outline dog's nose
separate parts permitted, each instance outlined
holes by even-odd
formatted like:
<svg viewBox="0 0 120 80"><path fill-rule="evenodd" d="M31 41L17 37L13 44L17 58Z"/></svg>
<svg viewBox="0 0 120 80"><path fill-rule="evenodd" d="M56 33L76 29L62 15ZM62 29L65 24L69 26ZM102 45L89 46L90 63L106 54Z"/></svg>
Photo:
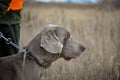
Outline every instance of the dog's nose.
<svg viewBox="0 0 120 80"><path fill-rule="evenodd" d="M86 48L84 46L80 46L80 50L83 52L84 52Z"/></svg>

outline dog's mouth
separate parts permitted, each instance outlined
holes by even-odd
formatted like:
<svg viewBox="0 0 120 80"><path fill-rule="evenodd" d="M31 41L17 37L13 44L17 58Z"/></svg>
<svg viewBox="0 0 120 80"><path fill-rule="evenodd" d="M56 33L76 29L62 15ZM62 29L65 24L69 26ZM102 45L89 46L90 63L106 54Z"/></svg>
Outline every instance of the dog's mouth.
<svg viewBox="0 0 120 80"><path fill-rule="evenodd" d="M65 60L70 61L72 58L73 57L64 57Z"/></svg>

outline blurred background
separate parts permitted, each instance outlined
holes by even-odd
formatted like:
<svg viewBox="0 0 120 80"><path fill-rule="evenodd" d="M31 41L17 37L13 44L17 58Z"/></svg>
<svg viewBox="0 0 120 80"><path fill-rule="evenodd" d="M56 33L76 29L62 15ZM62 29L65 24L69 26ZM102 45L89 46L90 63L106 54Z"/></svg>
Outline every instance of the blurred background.
<svg viewBox="0 0 120 80"><path fill-rule="evenodd" d="M37 34L48 24L56 24L61 26L67 29L71 34L73 38L84 44L87 48L87 49L79 58L71 60L72 61L65 61L64 59L60 59L54 62L51 67L44 72L42 78L42 80L120 80L120 0L26 0L24 5L24 9L22 11L21 30L21 34L20 45L23 46L27 45L35 36Z"/></svg>

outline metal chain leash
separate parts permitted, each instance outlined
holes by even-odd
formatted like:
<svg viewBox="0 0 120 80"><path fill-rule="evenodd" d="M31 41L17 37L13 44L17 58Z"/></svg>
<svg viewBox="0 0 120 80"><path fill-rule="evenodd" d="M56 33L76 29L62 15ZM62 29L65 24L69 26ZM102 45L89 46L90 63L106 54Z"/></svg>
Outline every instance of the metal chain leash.
<svg viewBox="0 0 120 80"><path fill-rule="evenodd" d="M18 49L19 51L24 52L23 58L23 62L22 67L23 65L22 72L22 80L23 80L24 74L24 69L26 58L26 57L28 53L29 52L25 51L27 50L20 47L16 44L12 42L11 38L7 38L2 34L4 33L0 32L0 38L4 39L6 42L6 44L10 44L11 45Z"/></svg>
<svg viewBox="0 0 120 80"><path fill-rule="evenodd" d="M0 38L4 39L6 42L6 44L9 44L13 46L19 50L19 51L23 49L21 48L16 44L12 42L11 38L7 38L2 34L4 33L0 32Z"/></svg>

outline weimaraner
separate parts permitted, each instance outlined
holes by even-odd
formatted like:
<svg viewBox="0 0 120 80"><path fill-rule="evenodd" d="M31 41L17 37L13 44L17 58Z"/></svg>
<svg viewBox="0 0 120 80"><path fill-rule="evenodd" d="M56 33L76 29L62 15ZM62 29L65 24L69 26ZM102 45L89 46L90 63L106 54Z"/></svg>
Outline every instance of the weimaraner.
<svg viewBox="0 0 120 80"><path fill-rule="evenodd" d="M59 58L64 58L66 60L70 60L77 57L82 53L84 52L85 48L84 46L80 44L76 41L74 40L70 37L70 33L65 29L56 25L48 25L45 29L40 32L27 46L25 46L26 51L28 52L26 56L26 60L24 64L23 65L24 59L23 57L24 53L22 51L16 54L6 57L1 57L0 60L0 80L40 80L40 77L44 69L49 67L53 61L57 60Z"/></svg>

